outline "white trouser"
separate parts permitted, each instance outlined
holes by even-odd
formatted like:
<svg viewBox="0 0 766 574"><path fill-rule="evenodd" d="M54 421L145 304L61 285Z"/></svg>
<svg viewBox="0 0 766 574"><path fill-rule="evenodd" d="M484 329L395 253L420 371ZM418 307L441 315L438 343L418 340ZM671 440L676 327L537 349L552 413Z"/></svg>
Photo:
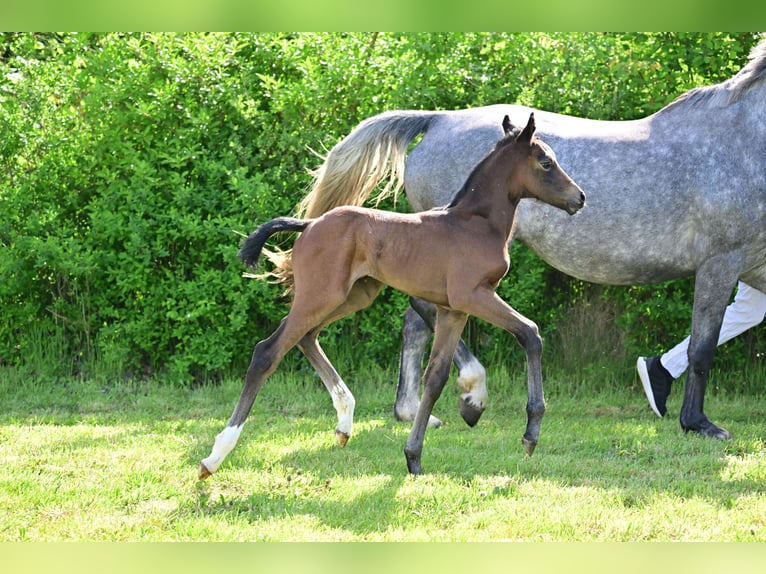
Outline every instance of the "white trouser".
<svg viewBox="0 0 766 574"><path fill-rule="evenodd" d="M719 337L718 345L725 343L745 331L762 322L766 313L766 294L740 281L733 302L726 308ZM688 348L690 337L687 338L661 356L661 363L674 378L678 378L688 367Z"/></svg>

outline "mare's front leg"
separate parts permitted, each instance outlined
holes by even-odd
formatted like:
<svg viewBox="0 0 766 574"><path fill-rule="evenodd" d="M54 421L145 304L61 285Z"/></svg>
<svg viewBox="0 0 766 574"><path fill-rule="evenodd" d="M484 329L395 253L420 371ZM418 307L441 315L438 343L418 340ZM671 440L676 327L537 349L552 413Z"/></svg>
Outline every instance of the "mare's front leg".
<svg viewBox="0 0 766 574"><path fill-rule="evenodd" d="M699 269L696 276L692 325L688 354L689 363L680 418L680 424L684 430L698 433L704 436L726 440L731 438L730 432L712 423L704 413L704 397L709 374L716 351L721 326L726 307L737 278L737 273L728 268L729 259L722 257L708 262Z"/></svg>
<svg viewBox="0 0 766 574"><path fill-rule="evenodd" d="M414 321L414 314L405 316L405 321L409 320L413 322L410 328L405 325L399 385L397 393L397 405L404 401L406 396L408 405L417 405L417 392L422 360L430 332L434 327L436 308L434 304L415 298L410 299L411 308L415 310L422 320ZM454 363L459 368L457 384L465 392L460 396L459 409L461 416L469 426L475 426L486 408L487 402L486 372L484 368L461 339L454 355ZM416 356L414 350L405 353L408 348L408 336L420 345L419 352ZM426 325L430 331L424 331Z"/></svg>
<svg viewBox="0 0 766 574"><path fill-rule="evenodd" d="M413 474L422 474L421 457L425 434L433 408L440 395L449 376L452 360L459 340L467 319L467 314L441 307L437 307L434 340L428 364L425 372L423 393L413 425L404 450L409 472Z"/></svg>

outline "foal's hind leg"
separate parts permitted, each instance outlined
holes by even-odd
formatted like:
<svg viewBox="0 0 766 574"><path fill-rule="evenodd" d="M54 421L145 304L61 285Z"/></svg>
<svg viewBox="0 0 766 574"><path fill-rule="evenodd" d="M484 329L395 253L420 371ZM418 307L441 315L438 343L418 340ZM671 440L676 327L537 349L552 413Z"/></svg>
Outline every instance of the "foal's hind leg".
<svg viewBox="0 0 766 574"><path fill-rule="evenodd" d="M200 462L199 479L206 478L216 471L227 455L235 446L241 433L242 427L265 380L274 372L286 353L298 343L309 330L317 324L317 318L329 315L328 309L338 308L338 303L329 296L325 299L319 298L303 302L296 297L290 312L273 334L265 340L260 342L255 346L252 358L246 374L243 388L233 413L226 427L216 438L211 454Z"/></svg>
<svg viewBox="0 0 766 574"><path fill-rule="evenodd" d="M459 370L457 380L458 387L465 391L460 397L459 408L461 416L469 426L475 426L486 408L487 402L486 373L484 368L461 339L458 343L453 360ZM419 299L411 298L411 305L433 330L435 318L435 305Z"/></svg>
<svg viewBox="0 0 766 574"><path fill-rule="evenodd" d="M206 478L216 471L225 458L237 443L244 423L259 391L266 379L276 368L284 355L293 345L285 341L286 318L269 338L260 342L255 346L250 364L245 377L245 382L239 399L232 415L225 429L217 435L210 455L201 461L199 469L199 479Z"/></svg>
<svg viewBox="0 0 766 574"><path fill-rule="evenodd" d="M318 329L305 336L298 345L324 384L330 394L338 419L338 423L335 430L336 440L341 447L345 446L352 433L355 402L355 398L326 356L317 339Z"/></svg>
<svg viewBox="0 0 766 574"><path fill-rule="evenodd" d="M351 392L324 353L317 339L319 332L326 326L345 316L369 306L379 293L383 285L372 278L366 277L356 282L350 292L347 300L324 320L317 328L313 329L297 344L323 382L331 396L333 404L338 416L338 424L336 428L336 439L341 447L345 446L352 433L355 400Z"/></svg>
<svg viewBox="0 0 766 574"><path fill-rule="evenodd" d="M452 360L463 329L467 320L466 314L438 306L436 316L434 340L429 360L424 377L423 393L413 425L404 450L409 472L413 474L418 474L422 473L421 456L425 434L433 408L440 395L449 376Z"/></svg>

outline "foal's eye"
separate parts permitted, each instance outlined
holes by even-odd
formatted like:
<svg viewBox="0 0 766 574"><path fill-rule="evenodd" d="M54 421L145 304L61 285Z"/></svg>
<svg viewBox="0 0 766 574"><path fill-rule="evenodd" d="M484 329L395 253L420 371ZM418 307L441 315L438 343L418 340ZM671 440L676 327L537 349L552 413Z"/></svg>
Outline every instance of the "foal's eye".
<svg viewBox="0 0 766 574"><path fill-rule="evenodd" d="M541 168L547 171L551 169L553 165L553 161L549 158L548 157L544 157L539 160L539 164Z"/></svg>

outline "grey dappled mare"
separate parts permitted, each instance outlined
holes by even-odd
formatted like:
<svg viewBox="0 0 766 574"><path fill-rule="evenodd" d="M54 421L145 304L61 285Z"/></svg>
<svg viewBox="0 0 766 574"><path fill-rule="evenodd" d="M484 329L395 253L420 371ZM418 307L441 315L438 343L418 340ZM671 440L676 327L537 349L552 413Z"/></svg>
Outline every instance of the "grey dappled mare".
<svg viewBox="0 0 766 574"><path fill-rule="evenodd" d="M730 438L730 432L712 423L703 412L704 397L724 311L738 279L766 291L766 39L753 49L748 62L735 76L719 84L689 91L650 117L631 121L597 121L534 110L539 135L555 149L561 164L588 195L588 208L573 218L535 200L522 201L517 214L514 236L555 268L585 281L617 285L647 284L692 275L696 276L688 371L680 418L681 428L717 438ZM333 148L317 171L314 187L301 206L308 217L343 203L362 203L379 180L390 175L394 191L403 180L407 198L415 211L447 204L475 164L500 137L496 117L507 113L517 123L532 110L512 104L452 111L391 111L366 119ZM422 332L426 325L412 311L408 311L395 413L399 419L409 419L416 408L421 359L428 337ZM476 422L486 406L485 371L462 343L454 357L460 369L458 384L466 391L461 398L461 414L470 425ZM404 163L407 147L421 132L423 136ZM421 314L428 319L428 305L415 302Z"/></svg>

